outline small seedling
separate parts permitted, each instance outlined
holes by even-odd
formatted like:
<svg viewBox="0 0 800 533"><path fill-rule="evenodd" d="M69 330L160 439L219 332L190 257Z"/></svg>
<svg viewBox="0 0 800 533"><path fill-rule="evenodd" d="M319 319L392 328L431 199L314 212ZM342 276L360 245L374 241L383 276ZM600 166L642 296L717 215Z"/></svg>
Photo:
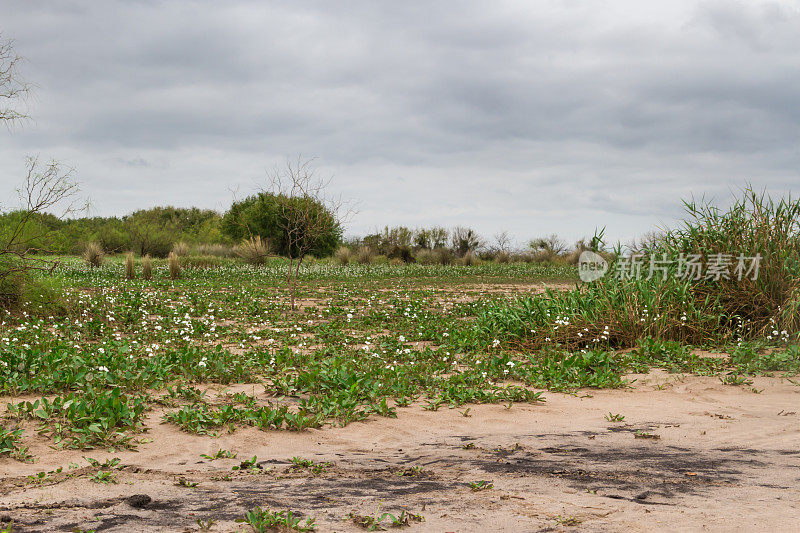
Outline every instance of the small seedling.
<svg viewBox="0 0 800 533"><path fill-rule="evenodd" d="M263 468L257 461L257 456L254 455L251 459L246 460L242 461L239 465L232 467L232 470L240 470L247 471L262 470Z"/></svg>
<svg viewBox="0 0 800 533"><path fill-rule="evenodd" d="M583 521L573 516L568 516L564 517L559 515L555 519L558 524L566 526L579 526Z"/></svg>
<svg viewBox="0 0 800 533"><path fill-rule="evenodd" d="M423 467L419 465L415 465L415 466L404 468L397 471L397 475L403 477L412 477L417 476L423 473Z"/></svg>
<svg viewBox="0 0 800 533"><path fill-rule="evenodd" d="M485 480L481 480L479 481L473 481L469 483L470 489L474 492L485 490L493 489L493 482Z"/></svg>
<svg viewBox="0 0 800 533"><path fill-rule="evenodd" d="M605 416L606 420L610 422L621 422L625 420L625 416L624 416L620 414L614 414L610 412Z"/></svg>
<svg viewBox="0 0 800 533"><path fill-rule="evenodd" d="M300 517L295 517L292 511L272 511L268 509L264 510L256 506L253 510L247 511L243 519L237 519L236 522L246 523L252 527L257 533L262 533L272 530L281 528L303 532L316 531L315 518L307 518L304 523Z"/></svg>
<svg viewBox="0 0 800 533"><path fill-rule="evenodd" d="M206 454L201 454L201 457L208 459L212 461L219 459L235 458L238 453L227 450L221 449L216 452L210 455Z"/></svg>
<svg viewBox="0 0 800 533"><path fill-rule="evenodd" d="M332 463L326 462L318 463L312 460L306 459L296 456L291 458L292 466L291 468L298 469L308 469L315 475L321 474L328 467L332 466Z"/></svg>
<svg viewBox="0 0 800 533"><path fill-rule="evenodd" d="M116 477L115 473L108 471L100 471L95 474L89 476L89 480L96 483L110 484L114 484L118 483Z"/></svg>
<svg viewBox="0 0 800 533"><path fill-rule="evenodd" d="M198 518L196 522L201 531L210 531L216 522L213 518L207 519L209 520L203 521L202 519Z"/></svg>

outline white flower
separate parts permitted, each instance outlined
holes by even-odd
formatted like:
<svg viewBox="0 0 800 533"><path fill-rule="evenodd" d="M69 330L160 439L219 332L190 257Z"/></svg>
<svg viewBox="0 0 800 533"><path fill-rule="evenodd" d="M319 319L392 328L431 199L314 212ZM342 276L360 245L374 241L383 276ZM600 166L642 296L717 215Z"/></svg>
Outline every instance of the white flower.
<svg viewBox="0 0 800 533"><path fill-rule="evenodd" d="M103 372L109 372L109 370L108 368L104 366L100 366L99 368L98 366L98 371Z"/></svg>

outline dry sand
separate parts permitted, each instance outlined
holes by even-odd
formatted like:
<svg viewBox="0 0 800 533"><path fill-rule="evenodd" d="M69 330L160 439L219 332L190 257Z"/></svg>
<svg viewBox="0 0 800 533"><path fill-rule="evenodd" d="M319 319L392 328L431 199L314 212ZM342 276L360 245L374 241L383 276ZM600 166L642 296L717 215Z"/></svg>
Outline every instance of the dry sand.
<svg viewBox="0 0 800 533"><path fill-rule="evenodd" d="M0 520L14 519L16 531L71 531L75 528L115 531L198 531L197 519L216 519L212 531L250 531L249 527L233 521L254 506L295 511L316 518L319 531L360 531L347 514L374 515L404 509L424 516L425 522L412 524L411 531L788 531L800 529L800 387L782 378L754 378L754 388L725 386L716 378L653 373L639 378L629 390L581 391L577 396L546 392L546 403L538 405L484 405L463 409L422 410L420 406L398 409L397 419L376 418L342 427L296 433L242 429L216 437L189 435L160 422L161 411L150 412L148 442L135 451L83 452L51 449L44 438L30 448L39 459L34 465L0 458ZM100 459L119 456L123 468L117 473L119 484L106 485L89 482L84 455ZM335 463L319 475L290 468L291 456ZM256 454L262 468L259 474L230 471L232 466ZM27 482L27 476L62 466L65 470L40 487ZM221 448L238 451L238 458L208 461L199 456ZM469 481L491 480L493 489L472 492ZM624 414L624 422L609 422L603 417L610 412ZM66 478L70 462L81 464L76 477ZM180 478L199 483L195 489L175 484ZM641 431L661 438L636 438Z"/></svg>

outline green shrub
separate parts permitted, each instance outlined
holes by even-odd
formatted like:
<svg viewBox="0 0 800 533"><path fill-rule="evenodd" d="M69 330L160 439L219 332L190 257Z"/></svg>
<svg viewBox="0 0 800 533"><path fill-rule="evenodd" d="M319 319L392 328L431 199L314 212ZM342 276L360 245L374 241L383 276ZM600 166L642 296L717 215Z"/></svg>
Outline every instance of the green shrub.
<svg viewBox="0 0 800 533"><path fill-rule="evenodd" d="M342 228L331 211L319 202L309 197L286 198L267 193L260 193L233 204L222 220L222 231L235 241L241 241L253 234L271 243L276 253L285 257L296 257L300 254L298 249L289 250L289 236L285 230L289 225L285 210L280 207L288 202L289 209L307 210L311 217L319 217L329 220L323 226L331 228L327 232L319 236L309 253L317 257L326 257L332 255L339 245L342 237ZM303 228L299 228L299 234L293 235L296 243L303 238Z"/></svg>
<svg viewBox="0 0 800 533"><path fill-rule="evenodd" d="M40 316L66 316L69 312L69 304L64 295L64 288L61 280L48 277L31 276L24 280L22 287L22 297L19 304L21 308L30 314Z"/></svg>

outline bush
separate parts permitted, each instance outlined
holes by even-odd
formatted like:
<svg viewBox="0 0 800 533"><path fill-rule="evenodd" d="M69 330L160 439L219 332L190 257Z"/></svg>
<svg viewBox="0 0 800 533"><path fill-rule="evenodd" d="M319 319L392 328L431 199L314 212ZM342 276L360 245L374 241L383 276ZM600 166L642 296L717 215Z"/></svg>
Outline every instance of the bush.
<svg viewBox="0 0 800 533"><path fill-rule="evenodd" d="M197 255L204 256L227 257L234 257L237 255L235 247L222 244L199 244L193 247L193 253Z"/></svg>
<svg viewBox="0 0 800 533"><path fill-rule="evenodd" d="M350 248L346 246L340 246L335 253L335 257L338 263L342 265L348 265L352 258L352 253Z"/></svg>
<svg viewBox="0 0 800 533"><path fill-rule="evenodd" d="M221 267L223 264L223 260L218 257L212 256L190 255L182 259L182 266L186 269L213 269Z"/></svg>
<svg viewBox="0 0 800 533"><path fill-rule="evenodd" d="M281 208L282 203L290 202L291 206L300 209L309 209L312 217L318 217L329 220L329 230L319 237L315 246L308 252L316 257L326 257L332 255L342 241L342 227L335 219L335 215L326 206L310 197L285 198L268 193L261 193L233 204L222 220L222 231L236 241L240 241L252 234L270 242L275 252L284 257L298 257L299 250L289 250L289 237L285 230L288 225L285 212ZM302 239L295 235L295 242Z"/></svg>
<svg viewBox="0 0 800 533"><path fill-rule="evenodd" d="M25 277L22 273L13 272L0 278L0 308L7 309L18 306L23 297Z"/></svg>
<svg viewBox="0 0 800 533"><path fill-rule="evenodd" d="M469 251L475 251L483 245L483 241L473 229L462 227L457 227L453 230L451 239L453 251L457 256L462 257Z"/></svg>
<svg viewBox="0 0 800 533"><path fill-rule="evenodd" d="M270 251L269 242L257 235L244 240L237 248L237 255L250 264L255 265L264 265L269 257Z"/></svg>
<svg viewBox="0 0 800 533"><path fill-rule="evenodd" d="M83 255L84 260L89 264L90 268L97 268L101 266L104 258L104 252L101 246L95 242L88 242L84 250Z"/></svg>
<svg viewBox="0 0 800 533"><path fill-rule="evenodd" d="M465 266L473 266L478 264L478 259L476 255L472 250L468 250L461 259L461 263Z"/></svg>
<svg viewBox="0 0 800 533"><path fill-rule="evenodd" d="M500 251L495 255L494 260L498 263L509 263L511 258L509 252L504 251Z"/></svg>
<svg viewBox="0 0 800 533"><path fill-rule="evenodd" d="M533 261L533 256L529 253L514 253L510 255L510 261L514 263L523 263L521 262L529 263Z"/></svg>
<svg viewBox="0 0 800 533"><path fill-rule="evenodd" d="M387 254L389 260L395 259L399 260L404 263L412 263L416 262L411 249L409 246L394 245L390 249Z"/></svg>
<svg viewBox="0 0 800 533"><path fill-rule="evenodd" d="M432 251L437 263L444 266L453 263L453 255L451 251L445 248L438 248Z"/></svg>
<svg viewBox="0 0 800 533"><path fill-rule="evenodd" d="M63 316L69 313L69 306L64 296L64 291L61 282L55 279L47 277L28 279L22 286L22 299L20 303L20 307L29 313L41 316Z"/></svg>
<svg viewBox="0 0 800 533"><path fill-rule="evenodd" d="M367 246L361 246L358 250L357 254L356 259L360 264L372 264L375 258L371 247Z"/></svg>
<svg viewBox="0 0 800 533"><path fill-rule="evenodd" d="M428 265L437 264L437 259L436 254L432 250L426 249L421 249L416 252L416 260L421 264Z"/></svg>

